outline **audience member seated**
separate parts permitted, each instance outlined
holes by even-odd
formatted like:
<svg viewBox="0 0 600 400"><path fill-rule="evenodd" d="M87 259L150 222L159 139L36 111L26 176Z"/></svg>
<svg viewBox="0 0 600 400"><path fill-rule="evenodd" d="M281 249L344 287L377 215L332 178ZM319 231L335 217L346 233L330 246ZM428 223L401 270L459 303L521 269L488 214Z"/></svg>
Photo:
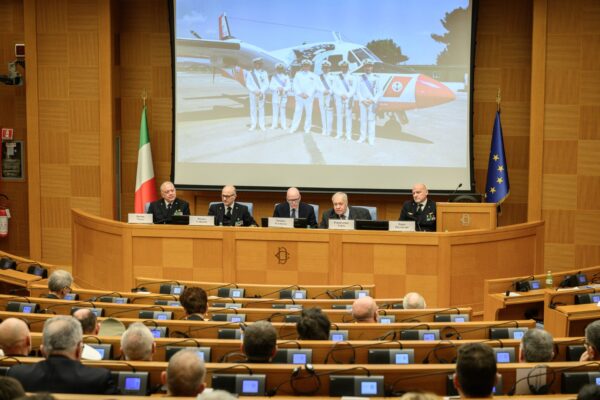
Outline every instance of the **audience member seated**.
<svg viewBox="0 0 600 400"><path fill-rule="evenodd" d="M585 342L584 344L586 349L579 359L583 362L588 361L600 360L600 320L597 320L587 325L585 329Z"/></svg>
<svg viewBox="0 0 600 400"><path fill-rule="evenodd" d="M551 334L542 329L528 329L521 340L519 352L519 362L551 362L554 356L553 345L553 338Z"/></svg>
<svg viewBox="0 0 600 400"><path fill-rule="evenodd" d="M248 363L269 363L276 353L277 351L277 332L270 322L264 321L258 321L251 324L245 328L242 346L242 351L246 355Z"/></svg>
<svg viewBox="0 0 600 400"><path fill-rule="evenodd" d="M179 300L186 313L186 319L193 320L204 320L207 312L207 294L204 289L197 287L186 287L181 295L180 294Z"/></svg>
<svg viewBox="0 0 600 400"><path fill-rule="evenodd" d="M427 306L424 297L418 293L414 292L409 292L404 296L402 305L404 309L425 309Z"/></svg>
<svg viewBox="0 0 600 400"><path fill-rule="evenodd" d="M27 392L47 391L54 393L71 393L94 394L117 393L116 389L109 370L98 367L88 367L81 364L82 338L82 331L81 324L71 316L57 316L45 321L42 336L42 344L40 348L46 359L36 364L30 365L21 364L12 366L6 375L19 380Z"/></svg>
<svg viewBox="0 0 600 400"><path fill-rule="evenodd" d="M352 305L352 316L356 322L363 323L373 323L377 322L377 312L378 308L376 303L374 299L369 296L365 296L354 301Z"/></svg>
<svg viewBox="0 0 600 400"><path fill-rule="evenodd" d="M424 392L407 392L400 397L400 400L436 400L440 398L436 395L432 393Z"/></svg>
<svg viewBox="0 0 600 400"><path fill-rule="evenodd" d="M77 310L73 313L73 317L79 321L82 327L83 334L90 335L97 335L99 330L99 326L97 322L97 317L90 309L86 308L82 308ZM87 344L84 343L81 358L85 360L101 360L102 358L101 354L95 349Z"/></svg>
<svg viewBox="0 0 600 400"><path fill-rule="evenodd" d="M310 308L302 310L299 321L297 322L296 327L298 334L298 338L301 340L328 340L330 331L331 324L327 316L322 311L320 308Z"/></svg>
<svg viewBox="0 0 600 400"><path fill-rule="evenodd" d="M12 400L26 395L25 391L23 387L19 381L13 378L9 377L0 376L0 400Z"/></svg>
<svg viewBox="0 0 600 400"><path fill-rule="evenodd" d="M170 360L166 371L162 372L161 377L162 383L167 385L168 396L179 397L194 397L203 392L205 384L206 369L203 360L199 357L195 348L187 348L176 352Z"/></svg>
<svg viewBox="0 0 600 400"><path fill-rule="evenodd" d="M587 384L582 387L579 392L577 398L577 400L596 400L600 399L600 386L599 386L595 384Z"/></svg>
<svg viewBox="0 0 600 400"><path fill-rule="evenodd" d="M46 296L47 298L56 299L64 299L65 295L69 294L71 291L71 286L73 283L73 278L71 274L67 271L63 270L57 270L52 272L48 280L48 286L49 292Z"/></svg>
<svg viewBox="0 0 600 400"><path fill-rule="evenodd" d="M23 320L16 318L8 318L0 324L0 348L3 352L3 356L28 356L31 351L31 337L29 329L27 325Z"/></svg>
<svg viewBox="0 0 600 400"><path fill-rule="evenodd" d="M140 322L131 323L121 337L121 352L125 359L129 361L151 361L156 350L156 345L151 331L147 326Z"/></svg>
<svg viewBox="0 0 600 400"><path fill-rule="evenodd" d="M458 355L456 365L456 371L453 379L454 385L462 397L467 398L487 398L492 397L492 392L497 380L497 368L496 361L493 350L490 346L480 343L469 343L461 346L458 351Z"/></svg>

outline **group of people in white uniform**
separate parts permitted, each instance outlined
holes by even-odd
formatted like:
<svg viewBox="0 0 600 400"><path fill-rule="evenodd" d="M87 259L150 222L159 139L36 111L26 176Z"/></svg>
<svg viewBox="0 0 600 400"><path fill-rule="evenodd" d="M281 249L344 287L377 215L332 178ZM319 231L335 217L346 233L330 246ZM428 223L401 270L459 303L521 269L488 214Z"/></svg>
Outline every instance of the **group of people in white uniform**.
<svg viewBox="0 0 600 400"><path fill-rule="evenodd" d="M249 91L250 115L251 120L250 131L258 129L266 131L265 110L266 95L271 94L272 110L272 120L271 129L282 129L294 134L299 128L304 113L304 124L303 129L305 133L311 133L313 105L316 97L320 110L322 134L326 136L333 136L334 109L336 116L336 139L344 138L352 141L352 112L356 101L360 111L360 136L357 141L361 143L367 142L372 145L375 143L375 135L377 108L382 92L378 76L373 73L373 60L366 60L363 64L363 72L359 74L350 74L348 61L342 60L337 64L341 72L331 72L331 64L327 59L321 63L321 74L317 74L312 71L313 64L311 60L305 59L301 61L301 68L291 79L282 63L277 63L275 72L269 80L268 74L263 68L263 60L256 57L253 61L253 69L245 72L246 87ZM293 95L295 100L295 109L289 128L286 113L288 97Z"/></svg>

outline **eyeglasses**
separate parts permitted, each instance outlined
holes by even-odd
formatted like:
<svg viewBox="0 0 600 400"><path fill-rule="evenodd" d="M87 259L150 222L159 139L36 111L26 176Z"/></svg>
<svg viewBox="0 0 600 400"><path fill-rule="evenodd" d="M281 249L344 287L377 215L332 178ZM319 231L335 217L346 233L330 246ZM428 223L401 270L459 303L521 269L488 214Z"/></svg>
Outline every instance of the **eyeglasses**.
<svg viewBox="0 0 600 400"><path fill-rule="evenodd" d="M229 195L223 194L222 194L222 198L227 199L237 196L234 194Z"/></svg>
<svg viewBox="0 0 600 400"><path fill-rule="evenodd" d="M300 198L295 198L293 199L287 199L287 202L290 203L295 203L300 201Z"/></svg>

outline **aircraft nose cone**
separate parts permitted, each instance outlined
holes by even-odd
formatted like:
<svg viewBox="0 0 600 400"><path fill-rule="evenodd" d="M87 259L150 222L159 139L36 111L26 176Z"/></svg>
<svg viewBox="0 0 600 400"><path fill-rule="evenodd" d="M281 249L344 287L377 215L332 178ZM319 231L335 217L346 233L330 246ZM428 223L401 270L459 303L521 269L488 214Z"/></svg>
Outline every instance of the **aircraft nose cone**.
<svg viewBox="0 0 600 400"><path fill-rule="evenodd" d="M423 75L419 75L416 85L416 102L422 107L430 107L446 103L454 100L456 96L452 90L442 83L430 77Z"/></svg>

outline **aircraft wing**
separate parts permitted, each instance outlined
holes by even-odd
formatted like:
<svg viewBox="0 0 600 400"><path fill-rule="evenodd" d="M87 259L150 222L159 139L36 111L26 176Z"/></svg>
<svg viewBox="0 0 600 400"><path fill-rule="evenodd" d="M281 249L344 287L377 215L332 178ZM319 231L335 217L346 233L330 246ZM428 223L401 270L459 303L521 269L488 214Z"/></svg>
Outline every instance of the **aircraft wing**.
<svg viewBox="0 0 600 400"><path fill-rule="evenodd" d="M176 57L185 57L206 59L210 60L211 66L218 68L224 68L238 66L247 69L252 69L253 64L252 60L257 57L263 58L265 71L271 72L275 70L275 65L282 60L255 46L236 40L217 40L195 39L182 39L178 38L176 41Z"/></svg>

